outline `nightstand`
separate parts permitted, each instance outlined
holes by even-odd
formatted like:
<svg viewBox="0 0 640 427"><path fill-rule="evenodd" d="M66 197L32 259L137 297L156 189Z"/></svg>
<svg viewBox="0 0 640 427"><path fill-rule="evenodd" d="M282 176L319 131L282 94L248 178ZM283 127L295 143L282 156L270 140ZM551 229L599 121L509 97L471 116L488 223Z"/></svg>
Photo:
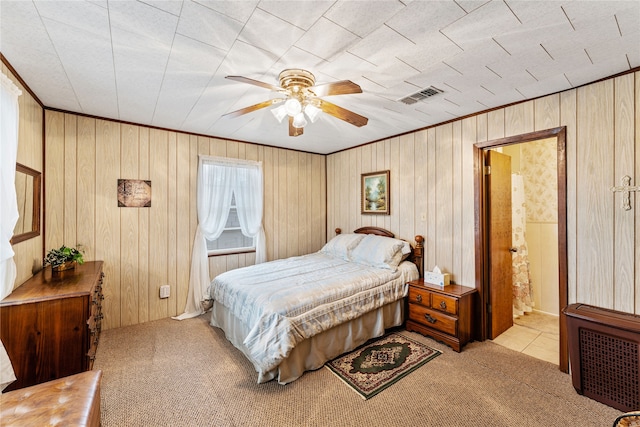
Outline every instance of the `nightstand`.
<svg viewBox="0 0 640 427"><path fill-rule="evenodd" d="M452 284L442 288L424 282L422 278L418 280L409 282L408 311L409 317L406 323L406 330L420 333L445 343L459 353L463 346L472 339L472 332L471 321L477 289Z"/></svg>

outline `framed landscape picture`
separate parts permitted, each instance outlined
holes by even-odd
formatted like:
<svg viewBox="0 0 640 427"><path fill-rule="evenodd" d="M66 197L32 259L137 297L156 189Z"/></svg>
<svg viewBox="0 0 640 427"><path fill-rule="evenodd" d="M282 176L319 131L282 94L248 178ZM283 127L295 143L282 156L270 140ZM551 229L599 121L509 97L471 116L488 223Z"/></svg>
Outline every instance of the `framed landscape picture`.
<svg viewBox="0 0 640 427"><path fill-rule="evenodd" d="M390 214L390 205L389 188L390 170L363 174L361 176L361 214Z"/></svg>

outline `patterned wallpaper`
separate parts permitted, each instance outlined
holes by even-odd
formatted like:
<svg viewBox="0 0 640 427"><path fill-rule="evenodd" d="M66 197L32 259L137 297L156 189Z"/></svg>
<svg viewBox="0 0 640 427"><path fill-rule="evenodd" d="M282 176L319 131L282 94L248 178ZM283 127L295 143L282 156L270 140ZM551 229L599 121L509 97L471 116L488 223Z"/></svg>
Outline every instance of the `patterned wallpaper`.
<svg viewBox="0 0 640 427"><path fill-rule="evenodd" d="M527 204L527 222L536 222L557 223L557 152L555 139L547 139L538 141L522 144L521 172L524 178Z"/></svg>

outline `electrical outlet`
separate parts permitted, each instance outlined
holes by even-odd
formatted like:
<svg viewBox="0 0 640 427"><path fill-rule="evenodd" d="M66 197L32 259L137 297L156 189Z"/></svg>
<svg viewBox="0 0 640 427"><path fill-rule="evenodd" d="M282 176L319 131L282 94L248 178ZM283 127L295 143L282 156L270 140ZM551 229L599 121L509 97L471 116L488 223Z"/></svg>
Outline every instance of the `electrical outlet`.
<svg viewBox="0 0 640 427"><path fill-rule="evenodd" d="M170 286L168 285L164 285L160 287L160 298L168 298L170 295Z"/></svg>

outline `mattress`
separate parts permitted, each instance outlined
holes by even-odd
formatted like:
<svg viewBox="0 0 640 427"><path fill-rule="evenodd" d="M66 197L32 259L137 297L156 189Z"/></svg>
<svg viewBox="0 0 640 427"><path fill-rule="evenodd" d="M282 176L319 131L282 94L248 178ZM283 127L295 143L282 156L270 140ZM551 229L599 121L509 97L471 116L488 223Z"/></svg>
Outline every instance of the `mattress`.
<svg viewBox="0 0 640 427"><path fill-rule="evenodd" d="M366 339L383 334L385 328L402 324L403 304L392 304L403 300L407 293L407 282L418 277L417 267L411 262L402 262L396 270L371 267L342 259L319 252L313 254L265 263L230 271L216 277L210 288L210 296L214 301L211 324L223 329L228 338L251 361L259 375L259 382L267 381L282 373L279 366L290 357L293 350L304 342L342 325L347 325L341 333L345 342L327 350L327 354L336 355L334 350L348 351L356 342L361 345ZM354 326L362 328L361 332L353 333ZM278 382L286 382L288 378L283 378L281 374ZM358 319L359 325L348 323ZM312 355L317 353L317 349L311 349ZM303 345L312 345L313 340Z"/></svg>

